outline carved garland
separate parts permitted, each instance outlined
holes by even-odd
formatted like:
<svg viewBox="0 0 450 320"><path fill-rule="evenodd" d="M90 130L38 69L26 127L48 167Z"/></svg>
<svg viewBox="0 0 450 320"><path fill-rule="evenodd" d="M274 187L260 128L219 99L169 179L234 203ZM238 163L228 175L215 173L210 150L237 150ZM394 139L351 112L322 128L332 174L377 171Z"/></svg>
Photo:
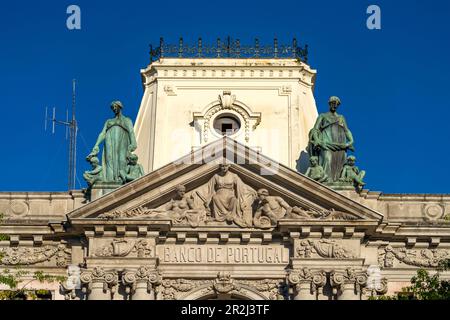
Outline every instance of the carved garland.
<svg viewBox="0 0 450 320"><path fill-rule="evenodd" d="M394 260L396 259L401 262L405 264L420 267L438 267L443 260L450 258L450 254L449 250L426 249L416 250L409 250L404 247L398 248L394 248L389 245L382 249L379 253L378 258L379 265L382 267L386 267L391 268L394 266Z"/></svg>
<svg viewBox="0 0 450 320"><path fill-rule="evenodd" d="M64 244L60 244L55 246L49 245L41 247L34 247L30 248L24 247L16 247L0 248L0 253L2 257L0 261L4 265L30 265L51 260L54 256L55 258L57 266L62 267L67 266L70 260L71 250L67 248Z"/></svg>
<svg viewBox="0 0 450 320"><path fill-rule="evenodd" d="M275 300L281 300L285 299L285 295L281 293L282 285L280 285L281 280L268 279L254 280L240 280L232 279L230 274L225 272L219 272L216 279L212 280L177 279L166 279L162 280L160 285L155 289L160 299L167 300L176 300L188 295L191 292L201 287L201 290L200 294L205 295L209 293L226 294L238 294L250 290L259 292L268 299Z"/></svg>

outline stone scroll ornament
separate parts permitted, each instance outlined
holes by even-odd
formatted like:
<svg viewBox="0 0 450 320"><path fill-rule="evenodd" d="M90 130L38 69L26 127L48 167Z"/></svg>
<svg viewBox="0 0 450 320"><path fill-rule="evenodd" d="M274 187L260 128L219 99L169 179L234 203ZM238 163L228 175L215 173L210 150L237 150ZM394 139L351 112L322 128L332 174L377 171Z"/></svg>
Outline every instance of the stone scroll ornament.
<svg viewBox="0 0 450 320"><path fill-rule="evenodd" d="M397 260L405 264L420 267L430 267L434 268L438 267L441 263L443 261L450 258L450 251L448 250L427 249L415 250L406 249L405 247L395 248L389 245L380 250L378 258L380 266L390 268L394 267L394 261Z"/></svg>
<svg viewBox="0 0 450 320"><path fill-rule="evenodd" d="M122 114L123 104L119 101L112 101L111 108L114 113L114 118L107 120L91 152L86 159L92 165L92 170L86 171L83 176L90 187L100 182L123 184L138 178L144 174L142 166L137 163L138 159L136 155L132 153L137 147L132 120ZM98 156L102 142L103 143L102 162L101 166Z"/></svg>
<svg viewBox="0 0 450 320"><path fill-rule="evenodd" d="M81 282L84 286L83 291L86 292L91 291L93 283L98 282L103 283L103 290L107 291L108 287L111 291L111 293L115 293L118 283L118 275L117 271L113 270L106 270L101 267L94 267L92 271L86 271L82 272L80 278Z"/></svg>
<svg viewBox="0 0 450 320"><path fill-rule="evenodd" d="M323 270L313 271L308 268L304 267L305 268L289 270L287 276L287 283L296 287L297 291L299 291L299 285L303 283L309 284L309 288L311 295L317 292L325 286L327 281L327 273Z"/></svg>
<svg viewBox="0 0 450 320"><path fill-rule="evenodd" d="M122 275L122 282L126 287L126 292L132 294L136 291L137 283L143 283L147 285L146 291L151 293L153 286L157 285L161 283L162 277L158 270L150 268L145 266L141 266L135 271L125 271Z"/></svg>
<svg viewBox="0 0 450 320"><path fill-rule="evenodd" d="M361 271L357 271L351 268L348 268L343 271L335 271L331 272L330 277L331 286L333 287L333 293L336 294L338 289L343 287L345 285L350 285L354 286L355 291L359 294L363 293L363 288L367 285L367 281L368 277L366 272Z"/></svg>
<svg viewBox="0 0 450 320"><path fill-rule="evenodd" d="M47 245L40 247L14 247L0 248L1 264L6 265L31 265L48 261L54 259L57 266L62 267L68 265L70 258L71 250L67 248L63 243L58 245Z"/></svg>

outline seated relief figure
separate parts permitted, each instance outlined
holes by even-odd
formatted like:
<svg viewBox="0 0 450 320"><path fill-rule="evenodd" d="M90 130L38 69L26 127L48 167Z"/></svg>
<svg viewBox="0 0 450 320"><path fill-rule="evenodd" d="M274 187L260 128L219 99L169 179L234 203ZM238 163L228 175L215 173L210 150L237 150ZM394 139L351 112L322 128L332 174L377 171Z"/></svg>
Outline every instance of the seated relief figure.
<svg viewBox="0 0 450 320"><path fill-rule="evenodd" d="M206 208L210 210L212 220L221 222L225 221L229 222L233 222L242 227L252 227L252 206L253 202L256 197L256 191L249 186L242 182L239 176L229 171L230 164L221 164L219 168L219 173L215 174L205 186L201 187L192 194L196 201L200 200Z"/></svg>
<svg viewBox="0 0 450 320"><path fill-rule="evenodd" d="M356 157L354 156L349 156L346 163L343 168L341 172L340 179L339 178L340 181L354 184L358 190L361 190L364 185L363 179L365 175L365 171L363 170L360 171L358 167L356 166L355 165Z"/></svg>
<svg viewBox="0 0 450 320"><path fill-rule="evenodd" d="M316 156L311 156L310 159L310 166L307 170L306 172L306 176L316 181L320 182L324 182L328 180L328 177L324 170L322 166L319 165L319 158Z"/></svg>

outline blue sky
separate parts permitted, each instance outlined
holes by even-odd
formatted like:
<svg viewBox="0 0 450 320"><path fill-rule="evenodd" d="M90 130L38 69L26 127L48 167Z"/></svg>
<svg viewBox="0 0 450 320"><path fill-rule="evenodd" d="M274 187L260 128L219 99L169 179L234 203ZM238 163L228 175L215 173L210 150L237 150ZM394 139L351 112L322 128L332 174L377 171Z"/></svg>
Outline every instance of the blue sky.
<svg viewBox="0 0 450 320"><path fill-rule="evenodd" d="M78 150L78 176L82 184L82 173L88 166L84 159L89 152L105 120L111 116L109 102L118 98L125 104L125 114L135 119L143 92L139 71L148 64L148 44L157 44L161 35L169 42L175 42L182 35L186 42L202 37L204 42L213 42L218 37L232 36L250 44L256 36L261 42L270 43L275 35L281 43L289 41L295 36L310 47L309 64L318 71L315 93L319 113L327 110L327 100L330 95L338 95L342 102L340 112L345 115L354 136L358 165L367 171L366 181L368 189L390 193L450 193L450 153L449 148L450 108L448 82L450 71L450 3L444 0L422 1L300 1L182 1L46 1L2 1L0 5L0 91L2 119L0 133L2 138L0 191L62 191L67 189L67 144L63 128L57 128L55 136L44 130L44 106L57 107L57 116L63 118L71 100L71 78L78 80L78 119L80 126ZM71 31L66 28L66 7L75 3L81 7L81 30ZM381 7L381 30L367 30L366 25L366 9L371 3Z"/></svg>

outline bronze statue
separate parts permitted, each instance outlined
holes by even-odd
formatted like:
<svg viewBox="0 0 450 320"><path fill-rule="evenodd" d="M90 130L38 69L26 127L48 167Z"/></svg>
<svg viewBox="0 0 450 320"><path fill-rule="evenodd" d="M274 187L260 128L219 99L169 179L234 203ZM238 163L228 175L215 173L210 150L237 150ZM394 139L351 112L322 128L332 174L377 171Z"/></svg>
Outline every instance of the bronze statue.
<svg viewBox="0 0 450 320"><path fill-rule="evenodd" d="M319 165L319 158L316 156L311 156L310 159L310 166L307 170L305 174L307 176L310 178L319 182L325 182L329 179L325 172L322 166Z"/></svg>
<svg viewBox="0 0 450 320"><path fill-rule="evenodd" d="M122 179L123 183L127 183L143 176L144 174L143 168L142 165L138 164L138 156L134 154L130 154L127 158L128 162L127 167L119 172L120 178Z"/></svg>
<svg viewBox="0 0 450 320"><path fill-rule="evenodd" d="M320 114L313 128L310 132L309 137L310 141L308 149L310 156L318 156L319 160L319 165L323 167L325 173L329 178L330 182L338 181L342 169L346 160L346 151L350 150L354 151L353 144L353 136L346 123L344 116L337 113L337 109L341 102L338 97L332 96L329 100L329 112Z"/></svg>
<svg viewBox="0 0 450 320"><path fill-rule="evenodd" d="M99 145L104 142L102 161L102 165L103 169L102 173L104 182L117 182L122 183L122 179L120 175L121 170L126 170L128 161L127 162L127 157L136 149L137 145L133 125L131 119L122 114L123 104L119 101L113 101L110 108L114 111L115 117L106 121L102 130L91 152L87 157L90 158L98 155L99 151Z"/></svg>
<svg viewBox="0 0 450 320"><path fill-rule="evenodd" d="M94 156L87 158L88 163L89 161L92 167L92 170L83 172L83 177L86 181L88 183L88 187L93 185L97 182L102 181L102 174L101 176L102 171L102 167L103 166L99 165L99 161L98 157Z"/></svg>
<svg viewBox="0 0 450 320"><path fill-rule="evenodd" d="M363 170L360 171L358 167L356 166L355 165L356 157L353 156L349 156L346 163L343 168L340 177L340 181L354 184L357 189L361 190L365 184L363 181L363 179L365 175L365 171Z"/></svg>

